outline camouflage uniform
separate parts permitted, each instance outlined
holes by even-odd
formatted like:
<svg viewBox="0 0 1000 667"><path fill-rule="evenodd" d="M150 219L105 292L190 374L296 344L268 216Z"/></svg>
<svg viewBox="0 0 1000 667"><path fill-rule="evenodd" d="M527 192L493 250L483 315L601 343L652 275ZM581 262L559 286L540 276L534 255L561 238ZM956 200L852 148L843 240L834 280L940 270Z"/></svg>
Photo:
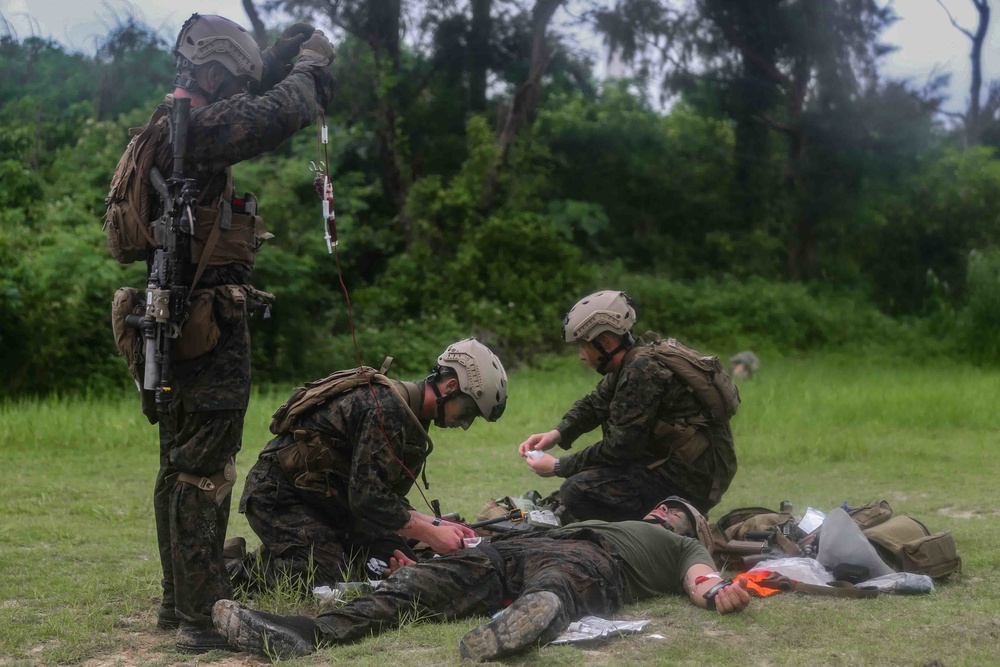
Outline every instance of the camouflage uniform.
<svg viewBox="0 0 1000 667"><path fill-rule="evenodd" d="M643 539L653 527L642 522L628 522L615 525L595 521L550 531L496 538L487 546L459 551L403 568L384 581L373 593L353 600L318 617L315 622L322 642L333 643L352 641L397 626L406 616L447 620L476 615L491 615L528 593L547 591L559 596L571 620L590 614L605 616L614 612L624 603L659 594L683 594L683 577L692 564L701 563L714 568L710 556L697 541L679 536L656 526L657 541L643 545ZM648 573L663 582L653 588L632 584L644 579ZM640 549L620 550L615 535L625 535L628 542ZM630 553L642 553L632 560ZM605 530L615 527L614 534Z"/></svg>
<svg viewBox="0 0 1000 667"><path fill-rule="evenodd" d="M412 553L396 532L411 520L406 496L432 448L426 432L429 422L416 423L397 396L405 397L414 415L421 409L425 384L393 381L397 390L378 383L372 385L379 405L367 384L357 387L302 414L291 431L270 440L248 475L239 508L262 543L259 558L265 567L263 578L267 583L280 572L302 577L314 566L314 582L319 585L342 581L353 559L366 561L366 576L378 579L394 548ZM310 452L309 459L329 458L323 470L287 470L281 453L297 446L297 439L312 442L325 451ZM254 569L258 555L250 554L245 564Z"/></svg>
<svg viewBox="0 0 1000 667"><path fill-rule="evenodd" d="M576 402L556 428L561 434L560 446L566 450L583 434L601 425L603 438L586 449L559 458L559 475L567 478L559 490L561 502L576 519L600 519L610 521L640 519L665 496L678 495L688 500L704 514L717 503L735 475L737 465L733 436L728 422L721 423L704 417L702 408L686 384L656 358L640 339L626 354L618 371L605 375L592 393Z"/></svg>
<svg viewBox="0 0 1000 667"><path fill-rule="evenodd" d="M229 512L230 495L218 502L193 484L179 481L178 473L207 478L219 472L240 449L244 417L250 390L250 339L245 317L232 321L217 320L221 332L213 350L193 359L172 363L173 399L169 406L157 406L160 440L160 466L153 494L159 551L163 573L163 613L197 625L211 627L211 607L217 599L231 597L231 587L223 565L222 552ZM311 122L331 98L333 81L327 67L309 59L299 61L284 80L266 82L263 96L243 94L191 109L184 176L195 179L203 202L211 202L226 190L229 166L273 149ZM214 256L196 287L247 284L253 265ZM172 173L172 148L167 131L156 148L156 163L162 174ZM197 267L191 264L185 277L189 283Z"/></svg>

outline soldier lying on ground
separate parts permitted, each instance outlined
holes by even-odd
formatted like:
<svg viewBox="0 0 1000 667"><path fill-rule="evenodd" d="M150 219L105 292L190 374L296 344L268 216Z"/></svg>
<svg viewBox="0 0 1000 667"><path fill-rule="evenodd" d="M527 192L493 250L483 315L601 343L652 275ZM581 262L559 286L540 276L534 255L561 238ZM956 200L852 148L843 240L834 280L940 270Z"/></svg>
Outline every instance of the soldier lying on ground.
<svg viewBox="0 0 1000 667"><path fill-rule="evenodd" d="M467 429L479 416L494 422L502 415L506 402L506 374L499 360L486 346L471 337L448 346L429 377L417 382L394 381L369 368L372 385L357 369L336 373L297 392L276 413L270 429L277 435L266 445L249 474L239 508L262 543L259 553L246 555L234 582L252 587L271 583L276 576L291 575L321 585L344 581L351 561L364 563L365 578L379 579L396 549L413 558L407 539L422 541L439 554L461 549L462 539L475 536L469 527L415 511L405 497L433 448L426 431L432 418L438 427Z"/></svg>
<svg viewBox="0 0 1000 667"><path fill-rule="evenodd" d="M704 519L679 498L668 498L652 510L643 521L606 522L588 521L548 531L495 538L490 542L417 564L400 552L389 562L392 573L375 591L315 617L276 615L252 610L233 600L220 600L213 609L213 621L218 631L240 650L284 658L304 655L326 646L348 642L397 627L403 617L448 620L477 615L491 615L509 605L504 613L468 632L459 644L463 659L488 660L509 655L555 638L574 620L588 614L609 615L624 603L666 594L686 594L693 604L722 613L742 612L750 602L745 587L723 579L716 570L708 549L698 540L684 535L699 535L711 545Z"/></svg>

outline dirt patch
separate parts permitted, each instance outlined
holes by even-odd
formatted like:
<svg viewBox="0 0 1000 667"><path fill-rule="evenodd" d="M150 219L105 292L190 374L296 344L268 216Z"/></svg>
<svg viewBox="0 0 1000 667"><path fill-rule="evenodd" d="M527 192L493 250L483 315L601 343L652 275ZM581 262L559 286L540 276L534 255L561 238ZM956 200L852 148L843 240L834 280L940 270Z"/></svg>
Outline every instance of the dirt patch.
<svg viewBox="0 0 1000 667"><path fill-rule="evenodd" d="M190 655L180 656L173 652L171 642L165 640L162 632L130 632L126 642L129 647L111 656L104 656L87 660L81 667L135 667L153 665L160 667L189 667L193 665L210 665L214 667L259 667L272 664L265 658L243 653L225 654L218 652L202 655Z"/></svg>
<svg viewBox="0 0 1000 667"><path fill-rule="evenodd" d="M1000 511L969 510L956 508L944 508L937 510L937 514L947 516L951 518L965 519L982 518L1000 516Z"/></svg>

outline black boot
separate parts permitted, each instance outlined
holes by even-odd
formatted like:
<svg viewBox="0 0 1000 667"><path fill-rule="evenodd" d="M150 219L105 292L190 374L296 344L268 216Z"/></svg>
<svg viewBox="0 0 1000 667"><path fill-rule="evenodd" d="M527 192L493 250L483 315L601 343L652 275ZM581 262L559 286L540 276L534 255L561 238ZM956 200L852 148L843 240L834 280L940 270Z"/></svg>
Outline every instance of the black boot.
<svg viewBox="0 0 1000 667"><path fill-rule="evenodd" d="M186 622L181 622L178 629L176 640L176 649L179 653L196 654L204 653L215 650L233 650L228 641L211 627L205 627Z"/></svg>
<svg viewBox="0 0 1000 667"><path fill-rule="evenodd" d="M162 630L173 630L178 628L181 622L172 605L168 606L161 603L157 610L157 627Z"/></svg>

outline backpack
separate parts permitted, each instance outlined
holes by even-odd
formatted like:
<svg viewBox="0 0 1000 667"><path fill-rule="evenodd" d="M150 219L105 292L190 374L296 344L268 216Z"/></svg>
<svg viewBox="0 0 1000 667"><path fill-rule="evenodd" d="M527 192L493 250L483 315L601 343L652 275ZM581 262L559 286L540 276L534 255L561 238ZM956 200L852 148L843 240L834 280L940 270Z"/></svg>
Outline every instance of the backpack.
<svg viewBox="0 0 1000 667"><path fill-rule="evenodd" d="M395 387L385 374L391 364L392 358L388 356L379 370L365 366L335 372L323 379L307 383L302 387L297 388L289 399L278 408L273 415L269 428L272 434L280 435L291 431L301 416L315 407L369 382L389 386L395 393ZM405 400L400 400L415 421L420 422L409 408Z"/></svg>
<svg viewBox="0 0 1000 667"><path fill-rule="evenodd" d="M682 344L673 338L663 339L653 332L648 332L643 336L650 341L650 345L654 358L668 368L688 386L705 412L713 420L723 422L727 421L737 413L740 400L738 389L730 376L723 368L717 356L704 355Z"/></svg>
<svg viewBox="0 0 1000 667"><path fill-rule="evenodd" d="M146 126L130 129L129 133L132 138L121 157L115 170L106 200L107 208L104 225L110 253L119 263L128 264L145 259L156 245L154 228L155 210L158 200L152 196L148 174L154 165L155 149L168 127L162 120L168 113L170 107L166 103L159 105Z"/></svg>
<svg viewBox="0 0 1000 667"><path fill-rule="evenodd" d="M853 512L866 512L871 505L877 505L883 510L874 521L868 515L866 525L859 524L863 532L883 560L895 570L927 575L935 579L942 579L961 569L961 560L950 532L931 533L923 523L909 516L894 514L886 501L876 501L848 513L857 521Z"/></svg>
<svg viewBox="0 0 1000 667"><path fill-rule="evenodd" d="M849 510L849 514L886 564L896 571L927 575L935 579L942 579L961 569L961 560L950 532L931 533L920 521L906 515L895 514L887 501L877 500ZM712 525L712 532L716 548L713 555L719 568L730 567L744 571L767 559L801 555L815 556L822 533L821 528L808 534L799 529L789 511L780 513L759 506L732 510Z"/></svg>

